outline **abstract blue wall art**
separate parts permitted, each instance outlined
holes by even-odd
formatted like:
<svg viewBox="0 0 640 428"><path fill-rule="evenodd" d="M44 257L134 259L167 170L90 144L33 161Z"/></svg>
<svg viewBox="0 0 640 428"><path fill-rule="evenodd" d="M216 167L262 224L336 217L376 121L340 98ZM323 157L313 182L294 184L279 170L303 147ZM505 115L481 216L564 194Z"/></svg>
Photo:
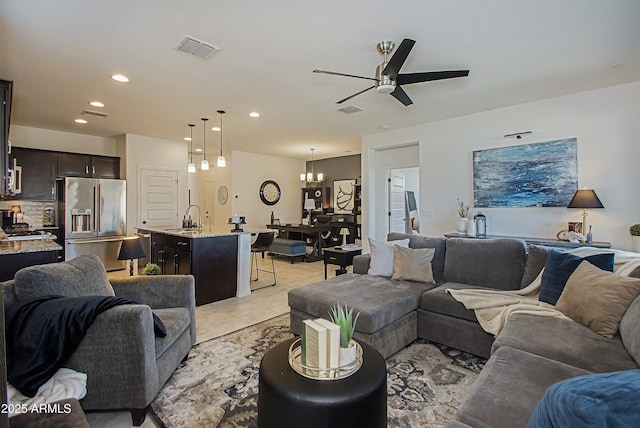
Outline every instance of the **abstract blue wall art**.
<svg viewBox="0 0 640 428"><path fill-rule="evenodd" d="M566 207L570 201L578 187L577 166L577 138L565 139L476 151L473 152L474 207L478 208L497 207Z"/></svg>

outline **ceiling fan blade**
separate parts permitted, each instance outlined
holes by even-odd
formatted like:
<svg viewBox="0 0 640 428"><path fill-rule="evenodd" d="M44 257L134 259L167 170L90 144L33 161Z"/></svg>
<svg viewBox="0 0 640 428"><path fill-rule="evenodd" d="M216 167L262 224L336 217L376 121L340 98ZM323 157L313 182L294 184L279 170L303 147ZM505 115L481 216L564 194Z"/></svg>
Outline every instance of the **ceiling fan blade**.
<svg viewBox="0 0 640 428"><path fill-rule="evenodd" d="M316 73L332 75L340 76L357 78L371 80L378 81L378 79L369 77L360 76L341 73L329 71L321 70L313 70L314 73Z"/></svg>
<svg viewBox="0 0 640 428"><path fill-rule="evenodd" d="M423 72L415 73L398 74L396 80L395 78L397 84L401 85L425 82L430 81L446 79L462 77L468 76L470 70L452 70L448 71Z"/></svg>
<svg viewBox="0 0 640 428"><path fill-rule="evenodd" d="M409 97L403 89L398 85L397 85L394 91L389 94L391 95L399 101L406 106L413 104L412 100Z"/></svg>
<svg viewBox="0 0 640 428"><path fill-rule="evenodd" d="M391 80L396 80L396 76L398 75L400 69L404 63L415 43L415 41L410 39L404 39L396 50L395 52L382 72L382 74L387 76L391 78Z"/></svg>
<svg viewBox="0 0 640 428"><path fill-rule="evenodd" d="M340 104L346 101L363 93L375 87L375 85L361 91L347 97L341 100L336 102L336 104Z"/></svg>

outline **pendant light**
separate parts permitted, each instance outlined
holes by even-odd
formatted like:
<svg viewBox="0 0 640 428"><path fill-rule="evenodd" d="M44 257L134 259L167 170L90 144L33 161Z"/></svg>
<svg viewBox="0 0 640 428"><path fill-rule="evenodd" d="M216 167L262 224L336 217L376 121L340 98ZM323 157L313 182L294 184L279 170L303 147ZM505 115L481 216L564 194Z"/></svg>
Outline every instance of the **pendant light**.
<svg viewBox="0 0 640 428"><path fill-rule="evenodd" d="M193 127L195 127L195 124L187 124L190 128L190 162L188 165L188 173L195 173L196 171L196 167L194 163L193 162Z"/></svg>
<svg viewBox="0 0 640 428"><path fill-rule="evenodd" d="M300 174L300 179L301 181L305 181L308 183L314 183L321 184L324 180L324 175L323 173L319 173L314 178L314 159L313 154L315 149L311 147L311 172L304 174Z"/></svg>
<svg viewBox="0 0 640 428"><path fill-rule="evenodd" d="M218 158L217 159L217 166L220 167L226 167L226 161L223 155L223 134L222 119L222 115L226 113L225 112L224 110L219 110L216 112L220 114L220 154Z"/></svg>
<svg viewBox="0 0 640 428"><path fill-rule="evenodd" d="M206 121L208 121L208 118L200 118L203 122L203 151L204 157L202 161L201 162L201 170L205 171L209 170L209 164L206 158Z"/></svg>

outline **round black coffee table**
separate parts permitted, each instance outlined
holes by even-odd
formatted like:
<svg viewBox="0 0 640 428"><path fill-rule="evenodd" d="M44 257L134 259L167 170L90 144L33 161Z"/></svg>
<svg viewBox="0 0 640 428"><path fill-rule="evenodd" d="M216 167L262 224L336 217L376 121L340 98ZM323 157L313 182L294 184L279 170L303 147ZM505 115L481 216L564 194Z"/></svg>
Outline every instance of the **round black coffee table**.
<svg viewBox="0 0 640 428"><path fill-rule="evenodd" d="M360 343L363 350L363 364L357 372L346 378L338 380L317 380L304 377L293 370L288 363L288 351L295 338L280 343L265 353L260 365L258 405L258 428L270 428L303 427L307 428L336 427L387 427L387 417L386 363L379 352L364 343Z"/></svg>

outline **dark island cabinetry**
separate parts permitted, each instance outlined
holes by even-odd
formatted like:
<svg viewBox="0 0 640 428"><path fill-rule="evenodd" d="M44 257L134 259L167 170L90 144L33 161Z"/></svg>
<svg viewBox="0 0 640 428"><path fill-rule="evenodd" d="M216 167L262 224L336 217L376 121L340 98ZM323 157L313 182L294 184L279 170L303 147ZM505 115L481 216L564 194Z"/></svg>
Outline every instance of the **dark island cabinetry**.
<svg viewBox="0 0 640 428"><path fill-rule="evenodd" d="M196 292L196 304L201 305L236 296L237 284L237 266L238 240L236 236L185 237L155 232L151 233L151 260L160 267L162 274L192 274L195 278Z"/></svg>

